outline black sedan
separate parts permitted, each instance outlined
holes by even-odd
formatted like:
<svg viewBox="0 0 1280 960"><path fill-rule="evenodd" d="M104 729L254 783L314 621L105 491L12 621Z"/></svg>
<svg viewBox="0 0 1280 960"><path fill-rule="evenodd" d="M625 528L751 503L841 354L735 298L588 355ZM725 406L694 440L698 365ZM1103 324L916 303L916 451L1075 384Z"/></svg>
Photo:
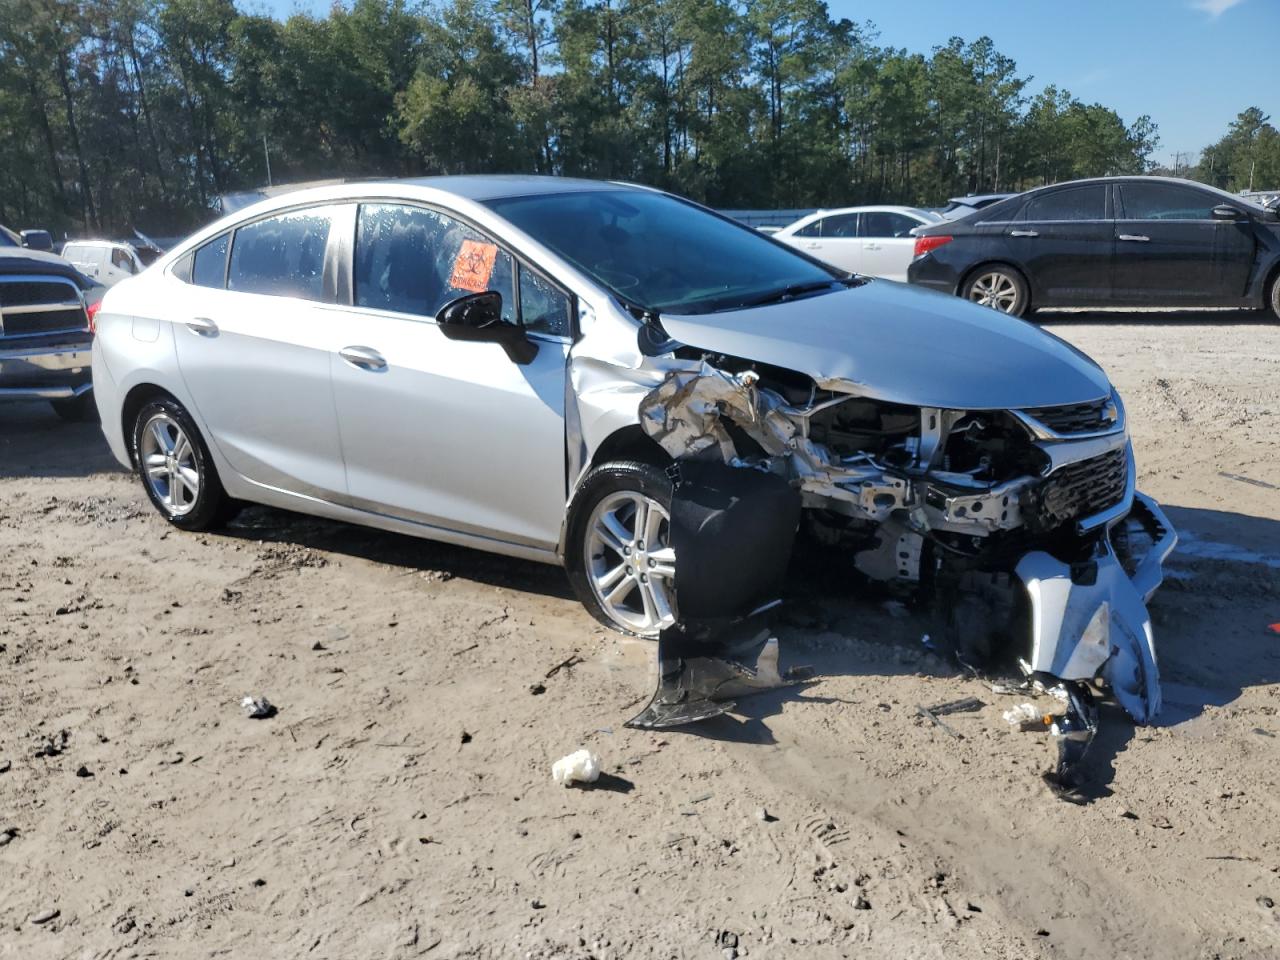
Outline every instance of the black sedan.
<svg viewBox="0 0 1280 960"><path fill-rule="evenodd" d="M918 229L908 282L952 294L1019 316L1040 307L1211 307L1268 308L1280 318L1280 214L1214 188L1182 180L1153 177L1120 177L1077 181L1036 189L993 204L965 218Z"/></svg>

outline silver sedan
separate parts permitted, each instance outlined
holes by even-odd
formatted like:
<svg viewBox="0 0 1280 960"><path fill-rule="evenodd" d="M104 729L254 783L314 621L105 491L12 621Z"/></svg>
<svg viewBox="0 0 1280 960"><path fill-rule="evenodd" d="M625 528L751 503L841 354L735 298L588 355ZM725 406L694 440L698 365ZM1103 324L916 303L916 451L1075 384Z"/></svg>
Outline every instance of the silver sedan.
<svg viewBox="0 0 1280 960"><path fill-rule="evenodd" d="M1174 537L1158 506L1134 490L1135 467L1122 403L1099 367L1070 346L1028 324L960 300L853 275L678 197L638 186L552 178L454 177L326 187L279 196L207 227L104 298L93 355L94 388L105 434L119 462L137 470L156 509L178 528L214 528L246 500L564 566L587 609L613 628L645 636L767 590L796 542L842 551L849 575L974 599L1012 590L1037 613L1020 652L1033 671L1076 683L1104 676L1128 711L1145 721L1160 705L1146 603Z"/></svg>

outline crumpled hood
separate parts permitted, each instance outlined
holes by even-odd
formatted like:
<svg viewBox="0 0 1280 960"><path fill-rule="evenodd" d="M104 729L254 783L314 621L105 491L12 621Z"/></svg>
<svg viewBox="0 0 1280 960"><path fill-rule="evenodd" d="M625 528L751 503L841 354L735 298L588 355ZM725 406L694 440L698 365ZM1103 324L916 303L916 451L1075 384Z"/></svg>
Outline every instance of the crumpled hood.
<svg viewBox="0 0 1280 960"><path fill-rule="evenodd" d="M671 337L689 346L807 373L827 389L847 389L889 402L954 409L1012 409L1080 403L1109 396L1111 384L1099 366L1075 348L1029 323L955 297L881 280L837 292L749 309L694 316L663 315L660 322Z"/></svg>

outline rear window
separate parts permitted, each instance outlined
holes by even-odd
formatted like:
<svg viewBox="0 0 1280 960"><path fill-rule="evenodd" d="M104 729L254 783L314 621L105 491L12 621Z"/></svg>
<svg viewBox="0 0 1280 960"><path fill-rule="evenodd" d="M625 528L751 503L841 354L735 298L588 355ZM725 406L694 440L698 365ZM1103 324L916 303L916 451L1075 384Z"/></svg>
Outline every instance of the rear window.
<svg viewBox="0 0 1280 960"><path fill-rule="evenodd" d="M323 265L331 218L331 208L313 208L288 212L243 226L235 231L227 277L227 289L241 292L319 300L323 299Z"/></svg>
<svg viewBox="0 0 1280 960"><path fill-rule="evenodd" d="M191 282L200 286L220 288L224 287L226 278L226 261L230 234L224 234L200 247L195 253L192 269Z"/></svg>
<svg viewBox="0 0 1280 960"><path fill-rule="evenodd" d="M1038 221L1100 220L1105 218L1105 188L1101 183L1054 191L1033 197L1026 205L1024 219Z"/></svg>

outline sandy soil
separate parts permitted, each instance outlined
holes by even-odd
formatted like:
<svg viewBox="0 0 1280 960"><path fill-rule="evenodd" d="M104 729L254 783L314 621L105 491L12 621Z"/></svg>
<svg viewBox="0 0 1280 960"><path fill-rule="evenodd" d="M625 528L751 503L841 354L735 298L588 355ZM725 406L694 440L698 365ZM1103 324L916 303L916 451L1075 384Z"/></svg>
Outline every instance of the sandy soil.
<svg viewBox="0 0 1280 960"><path fill-rule="evenodd" d="M662 736L623 728L650 690L651 647L602 632L570 596L559 570L256 508L221 535L182 535L153 514L136 479L116 468L95 428L64 425L39 405L0 409L0 957L691 957L1078 958L1099 956L1263 958L1280 954L1280 637L1265 629L1280 613L1280 327L1232 314L1179 318L1066 315L1048 326L1101 360L1126 396L1144 488L1163 502L1185 540L1153 605L1167 706L1160 726L1137 729L1111 708L1090 761L1092 802L1079 807L1056 800L1038 778L1053 754L1043 735L1009 732L999 713L1021 699L992 692L921 649L924 617L874 598L819 595L795 576L783 660L818 667L818 683L743 701L735 715ZM551 782L550 763L583 744L598 752L609 775L601 789L565 789ZM972 695L986 706L947 718L962 740L917 717L915 707ZM238 700L263 694L280 708L272 719L245 719Z"/></svg>

